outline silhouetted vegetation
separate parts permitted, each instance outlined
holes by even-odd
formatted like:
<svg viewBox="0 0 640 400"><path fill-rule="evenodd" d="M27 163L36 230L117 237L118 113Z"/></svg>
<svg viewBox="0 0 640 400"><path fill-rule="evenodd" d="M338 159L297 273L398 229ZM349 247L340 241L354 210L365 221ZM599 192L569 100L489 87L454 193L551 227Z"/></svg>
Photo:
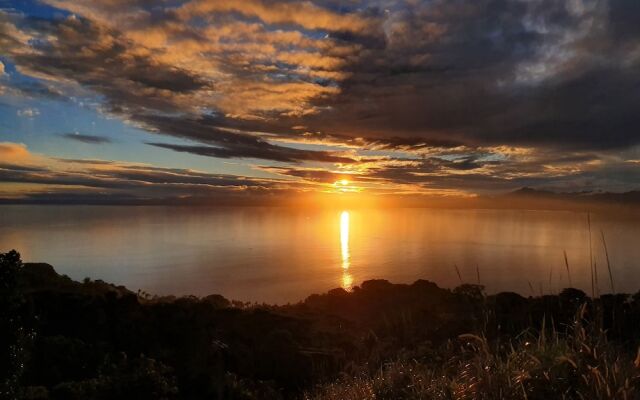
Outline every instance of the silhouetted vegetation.
<svg viewBox="0 0 640 400"><path fill-rule="evenodd" d="M0 255L2 334L2 395L7 398L32 399L501 399L522 398L533 399L638 399L640 359L636 359L640 335L640 293L632 296L618 294L592 299L577 289L566 289L558 295L526 298L512 292L486 296L481 286L466 284L449 291L423 279L411 284L392 284L383 280L366 281L350 292L340 289L309 297L298 304L282 306L253 305L229 301L218 294L206 297L159 298L103 282L86 279L81 283L57 274L49 264L22 264L16 251Z"/></svg>

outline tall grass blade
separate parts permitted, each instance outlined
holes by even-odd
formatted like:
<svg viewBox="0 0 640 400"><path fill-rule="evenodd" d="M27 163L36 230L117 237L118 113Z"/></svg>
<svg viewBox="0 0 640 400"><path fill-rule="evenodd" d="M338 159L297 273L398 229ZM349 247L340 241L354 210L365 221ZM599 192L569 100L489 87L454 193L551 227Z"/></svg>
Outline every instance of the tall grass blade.
<svg viewBox="0 0 640 400"><path fill-rule="evenodd" d="M591 279L591 286L592 298L596 298L595 288L594 267L593 258L592 241L591 224L590 213L587 213L588 232L589 236L589 259Z"/></svg>
<svg viewBox="0 0 640 400"><path fill-rule="evenodd" d="M569 284L570 287L573 287L572 282L569 264L567 255L566 250L563 250L565 264L567 272Z"/></svg>
<svg viewBox="0 0 640 400"><path fill-rule="evenodd" d="M476 268L477 282L478 285L481 285L481 281L480 277L479 266L480 265L476 264Z"/></svg>
<svg viewBox="0 0 640 400"><path fill-rule="evenodd" d="M460 282L460 284L463 284L463 280L460 272L458 268L457 264L454 264L454 267Z"/></svg>
<svg viewBox="0 0 640 400"><path fill-rule="evenodd" d="M609 257L607 245L604 233L601 229L601 235L606 258L609 276L610 280L611 288L612 293L616 294L615 293L614 283L613 278L611 266Z"/></svg>

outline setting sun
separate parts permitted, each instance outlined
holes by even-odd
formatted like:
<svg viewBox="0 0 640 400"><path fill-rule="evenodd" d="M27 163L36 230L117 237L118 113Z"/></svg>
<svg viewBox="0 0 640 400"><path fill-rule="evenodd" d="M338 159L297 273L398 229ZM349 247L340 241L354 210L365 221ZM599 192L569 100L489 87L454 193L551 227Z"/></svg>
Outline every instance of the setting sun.
<svg viewBox="0 0 640 400"><path fill-rule="evenodd" d="M344 178L337 180L330 184L331 188L328 192L341 194L346 193L355 193L363 191L364 188L355 185L348 179Z"/></svg>

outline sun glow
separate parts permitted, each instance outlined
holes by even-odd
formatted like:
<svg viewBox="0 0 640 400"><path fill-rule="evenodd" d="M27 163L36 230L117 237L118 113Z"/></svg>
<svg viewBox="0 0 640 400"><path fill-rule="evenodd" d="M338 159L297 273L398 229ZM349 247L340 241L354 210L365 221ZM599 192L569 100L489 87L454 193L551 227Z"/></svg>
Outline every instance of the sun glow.
<svg viewBox="0 0 640 400"><path fill-rule="evenodd" d="M353 283L353 279L352 275L347 271L349 270L344 270L342 276L342 285L341 287L346 290L351 290L352 288Z"/></svg>
<svg viewBox="0 0 640 400"><path fill-rule="evenodd" d="M353 185L351 181L347 179L341 179L336 181L331 185L333 188L329 190L329 192L338 193L355 193L359 192L363 189L354 185Z"/></svg>
<svg viewBox="0 0 640 400"><path fill-rule="evenodd" d="M342 287L347 290L351 289L353 279L349 271L351 264L351 258L349 246L350 215L348 211L343 211L340 216L340 230L341 252L342 267L343 271L342 278Z"/></svg>

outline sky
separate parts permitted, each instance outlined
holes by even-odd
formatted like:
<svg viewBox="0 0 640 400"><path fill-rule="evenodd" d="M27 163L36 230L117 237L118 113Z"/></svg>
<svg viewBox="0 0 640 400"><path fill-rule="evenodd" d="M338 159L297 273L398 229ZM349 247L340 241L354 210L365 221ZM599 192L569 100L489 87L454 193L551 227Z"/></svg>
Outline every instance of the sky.
<svg viewBox="0 0 640 400"><path fill-rule="evenodd" d="M565 192L599 191L622 192L640 189L640 5L637 0L298 0L0 0L0 199L19 202L119 203L130 202L264 202L313 196L409 196L465 197L508 192L526 187Z"/></svg>

